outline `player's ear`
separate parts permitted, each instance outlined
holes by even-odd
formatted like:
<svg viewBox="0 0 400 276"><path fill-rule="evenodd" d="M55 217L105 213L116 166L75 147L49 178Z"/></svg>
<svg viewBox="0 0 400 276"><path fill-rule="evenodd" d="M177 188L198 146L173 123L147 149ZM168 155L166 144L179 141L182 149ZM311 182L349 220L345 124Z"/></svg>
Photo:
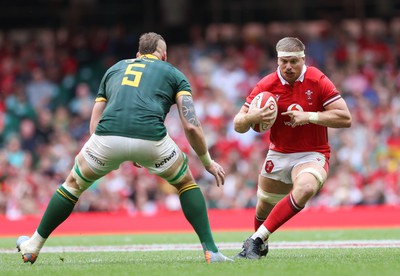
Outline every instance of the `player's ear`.
<svg viewBox="0 0 400 276"><path fill-rule="evenodd" d="M136 55L137 58L140 57L140 53L138 51Z"/></svg>
<svg viewBox="0 0 400 276"><path fill-rule="evenodd" d="M167 61L167 52L165 51L163 51L162 55L161 60L166 61Z"/></svg>

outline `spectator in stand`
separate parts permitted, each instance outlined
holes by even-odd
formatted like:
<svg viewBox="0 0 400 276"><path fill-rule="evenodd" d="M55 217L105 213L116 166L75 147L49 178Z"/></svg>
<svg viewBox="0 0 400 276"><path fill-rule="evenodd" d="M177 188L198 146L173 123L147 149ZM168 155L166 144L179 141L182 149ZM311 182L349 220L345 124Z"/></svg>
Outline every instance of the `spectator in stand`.
<svg viewBox="0 0 400 276"><path fill-rule="evenodd" d="M23 90L24 86L21 84L14 84L14 93L9 95L5 100L5 104L7 112L6 115L6 125L3 133L2 134L5 138L11 133L18 132L20 126L21 120L27 118L32 120L36 119L36 112L32 105L28 101L26 96Z"/></svg>
<svg viewBox="0 0 400 276"><path fill-rule="evenodd" d="M33 120L26 118L27 119L23 119L20 125L20 129L19 133L20 133L21 148L25 151L29 151L34 156L37 145L37 139L36 132L35 123Z"/></svg>
<svg viewBox="0 0 400 276"><path fill-rule="evenodd" d="M91 92L89 85L83 82L78 84L75 90L75 96L71 101L69 104L69 108L73 114L79 116L83 119L89 120L90 118L92 107L93 107L94 97Z"/></svg>
<svg viewBox="0 0 400 276"><path fill-rule="evenodd" d="M244 70L239 66L240 64L238 58L236 58L237 52L236 48L232 47L232 50L228 51L229 55L222 60L222 66L218 67L215 72L214 72L210 81L210 85L213 89L217 89L222 95L226 100L235 105L241 98L240 85L245 82L246 78L246 74Z"/></svg>
<svg viewBox="0 0 400 276"><path fill-rule="evenodd" d="M32 80L27 84L26 89L26 94L28 98L29 102L34 108L37 111L43 108L52 108L52 102L58 95L58 87L53 83L46 78L44 71L40 67L36 67L32 72Z"/></svg>

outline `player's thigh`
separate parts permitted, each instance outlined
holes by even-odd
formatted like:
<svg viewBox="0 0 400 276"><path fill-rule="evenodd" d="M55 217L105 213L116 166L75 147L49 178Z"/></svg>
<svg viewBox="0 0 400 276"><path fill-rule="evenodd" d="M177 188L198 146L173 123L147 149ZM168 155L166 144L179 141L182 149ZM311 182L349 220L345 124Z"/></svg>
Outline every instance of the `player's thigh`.
<svg viewBox="0 0 400 276"><path fill-rule="evenodd" d="M276 194L286 194L290 192L293 186L292 184L288 184L280 181L269 178L262 175L259 175L258 185L260 189L262 189L264 192Z"/></svg>
<svg viewBox="0 0 400 276"><path fill-rule="evenodd" d="M178 190L187 185L194 183L194 179L191 172L189 167L187 158L183 152L180 152L179 156L178 157L174 163L166 170L158 175L159 176L168 182L172 185Z"/></svg>
<svg viewBox="0 0 400 276"><path fill-rule="evenodd" d="M100 136L93 134L85 144L78 155L75 164L86 178L93 180L105 175L111 171L118 169L121 163L129 160L129 146L131 142L130 138L115 136Z"/></svg>
<svg viewBox="0 0 400 276"><path fill-rule="evenodd" d="M96 180L105 175L106 173L107 172L101 173L95 173L91 168L81 153L79 153L76 158L78 162L75 166L78 166L80 172L87 178L92 180Z"/></svg>
<svg viewBox="0 0 400 276"><path fill-rule="evenodd" d="M149 143L147 150L147 155L142 158L135 157L135 161L147 168L150 173L155 174L164 179L169 183L178 188L187 183L193 183L193 178L189 168L189 163L186 154L182 152L175 142L168 135L160 141ZM151 159L147 159L149 155L152 155ZM144 148L144 145L140 148Z"/></svg>

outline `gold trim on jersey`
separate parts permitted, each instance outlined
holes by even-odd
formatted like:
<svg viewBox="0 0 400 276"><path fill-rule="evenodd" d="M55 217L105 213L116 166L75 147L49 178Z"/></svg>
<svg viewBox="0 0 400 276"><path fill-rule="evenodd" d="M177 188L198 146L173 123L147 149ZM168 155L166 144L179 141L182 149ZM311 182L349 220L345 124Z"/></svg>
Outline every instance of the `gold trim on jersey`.
<svg viewBox="0 0 400 276"><path fill-rule="evenodd" d="M175 99L176 99L181 96L186 95L192 96L190 95L192 94L188 91L179 91L176 95Z"/></svg>
<svg viewBox="0 0 400 276"><path fill-rule="evenodd" d="M155 59L159 60L160 59L156 56L152 54L143 54L145 55L140 55L139 58L146 58Z"/></svg>
<svg viewBox="0 0 400 276"><path fill-rule="evenodd" d="M103 97L99 97L95 99L95 102L107 102L107 99Z"/></svg>

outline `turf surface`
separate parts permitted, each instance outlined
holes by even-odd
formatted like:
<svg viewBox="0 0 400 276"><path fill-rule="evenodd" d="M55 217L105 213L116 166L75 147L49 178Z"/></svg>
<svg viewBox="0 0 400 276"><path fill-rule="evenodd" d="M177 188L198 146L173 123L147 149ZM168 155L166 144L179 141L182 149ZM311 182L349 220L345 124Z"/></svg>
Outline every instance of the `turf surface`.
<svg viewBox="0 0 400 276"><path fill-rule="evenodd" d="M222 263L207 265L200 249L183 248L179 250L180 244L189 244L198 245L197 236L189 233L137 235L73 236L51 237L46 244L37 261L34 265L24 264L19 253L14 250L16 238L0 238L0 275L7 275L168 275L324 275L350 275L354 276L377 275L399 275L400 267L400 228L390 229L362 229L340 230L304 231L278 231L270 239L271 250L267 257L260 260L237 260L233 263ZM354 248L328 247L314 248L278 248L282 242L307 243L323 242L327 244L345 241L352 244L356 244L361 241L380 241L388 240L396 247L373 247L361 246ZM234 256L240 249L240 244L251 232L215 232L215 239L221 246L221 252L228 256ZM178 250L157 250L152 251L132 250L112 250L124 246L153 245L158 244L162 249L162 245L174 245ZM87 250L90 246L90 251L72 252L68 249L77 247ZM110 250L96 252L99 246L108 246ZM57 252L48 252L57 247ZM232 249L232 244L239 246Z"/></svg>

